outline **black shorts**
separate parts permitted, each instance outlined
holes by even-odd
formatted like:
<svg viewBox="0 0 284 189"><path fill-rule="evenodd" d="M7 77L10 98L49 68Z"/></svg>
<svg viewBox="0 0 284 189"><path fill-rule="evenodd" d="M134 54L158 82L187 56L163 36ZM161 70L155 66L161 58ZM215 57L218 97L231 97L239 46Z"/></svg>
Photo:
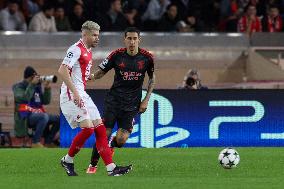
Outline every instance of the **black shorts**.
<svg viewBox="0 0 284 189"><path fill-rule="evenodd" d="M126 111L122 110L112 107L107 107L109 108L105 108L104 112L103 121L105 125L106 129L107 128L113 129L116 122L119 129L120 128L126 130L130 133L132 132L134 122L134 118L138 113L138 111Z"/></svg>

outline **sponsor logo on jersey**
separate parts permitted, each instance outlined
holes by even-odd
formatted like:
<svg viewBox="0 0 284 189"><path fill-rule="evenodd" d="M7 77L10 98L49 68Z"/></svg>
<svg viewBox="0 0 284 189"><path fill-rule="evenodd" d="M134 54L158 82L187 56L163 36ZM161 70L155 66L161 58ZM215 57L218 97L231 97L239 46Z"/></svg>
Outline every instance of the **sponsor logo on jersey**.
<svg viewBox="0 0 284 189"><path fill-rule="evenodd" d="M142 73L136 72L130 72L120 71L121 76L122 74L123 80L129 80L127 81L132 80L139 80L139 79L142 75Z"/></svg>

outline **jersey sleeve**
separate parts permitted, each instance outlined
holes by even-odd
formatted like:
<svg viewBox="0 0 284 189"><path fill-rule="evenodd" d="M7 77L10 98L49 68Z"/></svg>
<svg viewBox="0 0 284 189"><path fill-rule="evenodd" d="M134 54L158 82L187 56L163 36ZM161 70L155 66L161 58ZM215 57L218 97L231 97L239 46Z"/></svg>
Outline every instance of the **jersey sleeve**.
<svg viewBox="0 0 284 189"><path fill-rule="evenodd" d="M69 67L67 68L72 68L76 62L80 58L81 52L80 48L76 46L71 46L67 51L66 55L62 63L63 64L67 66Z"/></svg>
<svg viewBox="0 0 284 189"><path fill-rule="evenodd" d="M108 57L101 62L98 67L103 71L106 73L107 72L113 68L114 66L114 60L115 54L113 53L111 53Z"/></svg>
<svg viewBox="0 0 284 189"><path fill-rule="evenodd" d="M152 77L154 72L154 60L152 56L149 58L149 64L147 69L147 73L149 77Z"/></svg>

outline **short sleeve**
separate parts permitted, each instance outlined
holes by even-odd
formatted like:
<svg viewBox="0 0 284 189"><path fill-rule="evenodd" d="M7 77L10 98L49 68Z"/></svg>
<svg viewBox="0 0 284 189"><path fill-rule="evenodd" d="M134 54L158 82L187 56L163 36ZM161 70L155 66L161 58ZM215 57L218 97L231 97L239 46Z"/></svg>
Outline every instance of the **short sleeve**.
<svg viewBox="0 0 284 189"><path fill-rule="evenodd" d="M98 67L103 71L106 73L107 72L113 68L114 66L114 56L115 56L113 53L111 54L105 59L100 63Z"/></svg>
<svg viewBox="0 0 284 189"><path fill-rule="evenodd" d="M62 64L66 65L70 68L72 68L74 65L78 60L80 58L81 52L80 48L76 46L71 46L67 51L66 55L62 63Z"/></svg>

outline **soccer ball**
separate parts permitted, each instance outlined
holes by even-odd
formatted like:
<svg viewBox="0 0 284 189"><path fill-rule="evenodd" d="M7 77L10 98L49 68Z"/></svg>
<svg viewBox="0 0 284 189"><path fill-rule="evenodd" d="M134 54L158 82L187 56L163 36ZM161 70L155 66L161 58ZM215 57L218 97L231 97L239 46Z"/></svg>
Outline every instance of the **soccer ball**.
<svg viewBox="0 0 284 189"><path fill-rule="evenodd" d="M235 149L231 148L227 148L223 149L220 153L218 158L219 162L223 168L228 169L234 168L238 165L240 161L240 157L238 153Z"/></svg>

